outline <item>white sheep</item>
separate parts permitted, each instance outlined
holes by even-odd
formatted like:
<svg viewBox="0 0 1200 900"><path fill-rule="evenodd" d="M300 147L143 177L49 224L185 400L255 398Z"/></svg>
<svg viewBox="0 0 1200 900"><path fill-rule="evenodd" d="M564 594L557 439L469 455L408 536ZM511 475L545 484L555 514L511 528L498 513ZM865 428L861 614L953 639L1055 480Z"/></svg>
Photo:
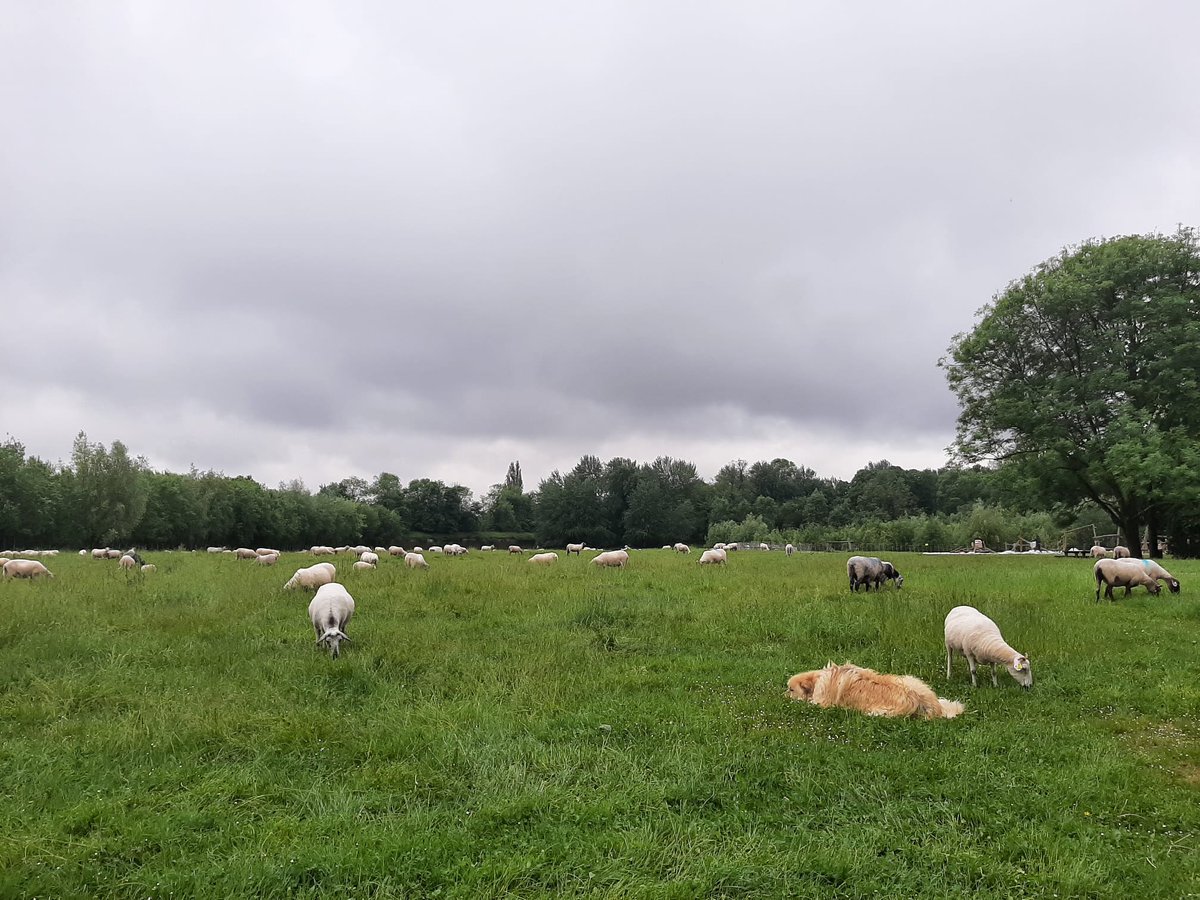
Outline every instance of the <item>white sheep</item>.
<svg viewBox="0 0 1200 900"><path fill-rule="evenodd" d="M3 576L7 578L24 578L33 579L39 576L55 577L40 561L25 559L11 559L5 561L3 565Z"/></svg>
<svg viewBox="0 0 1200 900"><path fill-rule="evenodd" d="M733 542L731 543L727 543L724 548L727 551L738 551L740 546L738 542Z"/></svg>
<svg viewBox="0 0 1200 900"><path fill-rule="evenodd" d="M725 549L714 549L704 550L698 559L699 565L727 565L727 553Z"/></svg>
<svg viewBox="0 0 1200 900"><path fill-rule="evenodd" d="M319 587L308 608L308 614L315 630L317 646L327 645L332 658L338 658L341 641L351 641L344 631L355 610L354 600L344 586L334 583L328 583Z"/></svg>
<svg viewBox="0 0 1200 900"><path fill-rule="evenodd" d="M847 572L852 592L857 592L859 585L864 585L867 592L872 588L872 584L877 592L885 580L894 580L897 590L903 585L903 577L892 564L875 557L853 556L847 562Z"/></svg>
<svg viewBox="0 0 1200 900"><path fill-rule="evenodd" d="M121 568L128 571L132 570L137 564L133 556L127 554L122 556L121 556L118 563Z"/></svg>
<svg viewBox="0 0 1200 900"><path fill-rule="evenodd" d="M1131 559L1120 559L1121 564L1141 567L1153 578L1157 581L1165 581L1171 593L1179 593L1181 588L1180 582L1160 564L1156 560L1146 559Z"/></svg>
<svg viewBox="0 0 1200 900"><path fill-rule="evenodd" d="M954 654L962 655L968 661L973 686L977 687L976 669L979 663L991 663L993 685L997 687L996 663L1004 665L1012 677L1025 689L1031 688L1033 681L1030 659L1014 649L1004 640L996 623L978 610L970 606L957 606L948 613L945 620L945 643L947 654L947 679L951 678L951 663Z"/></svg>
<svg viewBox="0 0 1200 900"><path fill-rule="evenodd" d="M682 554L690 554L691 550L690 546L682 542L678 542L673 545L673 551Z"/></svg>
<svg viewBox="0 0 1200 900"><path fill-rule="evenodd" d="M256 559L257 564L265 567L274 565L279 559L279 555L273 553L271 554L266 554L258 555Z"/></svg>
<svg viewBox="0 0 1200 900"><path fill-rule="evenodd" d="M488 552L496 550L494 545L482 545L479 549L482 551Z"/></svg>
<svg viewBox="0 0 1200 900"><path fill-rule="evenodd" d="M786 556L791 557L797 551L793 544L787 543L785 547L785 552Z"/></svg>
<svg viewBox="0 0 1200 900"><path fill-rule="evenodd" d="M523 553L522 548L518 545L508 545L508 554L519 554Z"/></svg>
<svg viewBox="0 0 1200 900"><path fill-rule="evenodd" d="M122 555L124 555L122 551L118 549L108 549L106 552L106 559L119 560Z"/></svg>
<svg viewBox="0 0 1200 900"><path fill-rule="evenodd" d="M281 556L282 552L276 549L268 548L256 548L254 553L258 556L272 555Z"/></svg>
<svg viewBox="0 0 1200 900"><path fill-rule="evenodd" d="M362 560L360 560L353 563L352 569L356 571L370 571L375 570L376 565L370 562Z"/></svg>
<svg viewBox="0 0 1200 900"><path fill-rule="evenodd" d="M216 546L210 546L206 548L206 552L212 554L219 554L224 552L225 548Z"/></svg>
<svg viewBox="0 0 1200 900"><path fill-rule="evenodd" d="M253 549L243 547L235 549L234 554L237 559L255 559L259 554Z"/></svg>
<svg viewBox="0 0 1200 900"><path fill-rule="evenodd" d="M387 547L387 553L392 556L397 557L403 557L406 552L405 548L395 545Z"/></svg>
<svg viewBox="0 0 1200 900"><path fill-rule="evenodd" d="M1113 587L1125 587L1125 596L1129 596L1133 587L1144 586L1151 595L1158 595L1161 589L1156 577L1138 561L1128 560L1100 559L1094 564L1094 574L1096 582L1096 601L1100 602L1101 582L1105 585L1104 595L1106 599L1114 600L1112 591Z"/></svg>
<svg viewBox="0 0 1200 900"><path fill-rule="evenodd" d="M583 550L585 545L582 543L568 543L565 548L567 555L575 554L576 555L580 555Z"/></svg>
<svg viewBox="0 0 1200 900"><path fill-rule="evenodd" d="M546 552L536 554L530 557L528 561L533 564L547 566L557 562L559 558L557 552Z"/></svg>
<svg viewBox="0 0 1200 900"><path fill-rule="evenodd" d="M1097 544L1090 547L1090 554L1093 558L1098 559L1104 558L1108 556L1108 551L1102 546Z"/></svg>
<svg viewBox="0 0 1200 900"><path fill-rule="evenodd" d="M96 548L91 551L91 555L93 559L107 559L108 548Z"/></svg>
<svg viewBox="0 0 1200 900"><path fill-rule="evenodd" d="M141 571L144 573L152 573L157 571L155 564L145 564L141 566Z"/></svg>
<svg viewBox="0 0 1200 900"><path fill-rule="evenodd" d="M1130 558L1131 554L1128 547L1121 545L1115 545L1112 551L1112 557L1115 559L1123 559Z"/></svg>
<svg viewBox="0 0 1200 900"><path fill-rule="evenodd" d="M378 565L379 557L375 552L365 551L360 554L360 561L363 562L368 563L373 567Z"/></svg>
<svg viewBox="0 0 1200 900"><path fill-rule="evenodd" d="M722 550L726 550L726 544L722 542L718 542L714 544L713 549Z"/></svg>
<svg viewBox="0 0 1200 900"><path fill-rule="evenodd" d="M428 552L432 553L436 553L440 554L443 553L443 547L435 545L428 548Z"/></svg>
<svg viewBox="0 0 1200 900"><path fill-rule="evenodd" d="M331 563L318 563L309 567L297 569L291 579L285 583L284 588L289 589L298 587L308 590L315 590L326 584L332 583L336 575L336 567Z"/></svg>
<svg viewBox="0 0 1200 900"><path fill-rule="evenodd" d="M624 568L629 559L628 551L622 550L603 552L591 560L591 563L601 567L617 567Z"/></svg>
<svg viewBox="0 0 1200 900"><path fill-rule="evenodd" d="M759 545L759 549L762 551L770 551L770 545L762 541Z"/></svg>
<svg viewBox="0 0 1200 900"><path fill-rule="evenodd" d="M409 568L419 568L428 569L429 565L420 552L408 552L404 558L405 565Z"/></svg>
<svg viewBox="0 0 1200 900"><path fill-rule="evenodd" d="M310 553L315 556L335 555L336 553L335 549L331 546L325 545L315 545L310 548Z"/></svg>

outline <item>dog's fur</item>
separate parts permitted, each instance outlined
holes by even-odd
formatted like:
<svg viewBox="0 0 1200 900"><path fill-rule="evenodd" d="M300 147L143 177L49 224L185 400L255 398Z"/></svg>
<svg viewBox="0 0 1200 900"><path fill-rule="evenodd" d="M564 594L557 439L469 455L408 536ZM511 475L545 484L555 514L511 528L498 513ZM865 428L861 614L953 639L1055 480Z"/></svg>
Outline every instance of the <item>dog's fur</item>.
<svg viewBox="0 0 1200 900"><path fill-rule="evenodd" d="M834 706L858 710L872 716L917 716L929 719L955 717L965 710L962 703L939 698L928 685L914 676L883 674L848 663L837 665L830 662L825 668L797 674L787 681L787 692L789 697L827 708Z"/></svg>

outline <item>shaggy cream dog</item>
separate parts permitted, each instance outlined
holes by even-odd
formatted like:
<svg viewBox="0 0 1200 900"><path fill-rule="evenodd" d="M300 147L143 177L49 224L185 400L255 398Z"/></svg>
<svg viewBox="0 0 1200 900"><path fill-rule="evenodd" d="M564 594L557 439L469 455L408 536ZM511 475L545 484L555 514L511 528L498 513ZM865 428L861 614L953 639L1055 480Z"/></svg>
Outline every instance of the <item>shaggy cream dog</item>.
<svg viewBox="0 0 1200 900"><path fill-rule="evenodd" d="M925 718L953 718L964 711L962 703L939 698L927 684L914 676L883 674L848 663L836 665L831 662L825 668L797 674L787 681L788 697L828 708L835 706L858 710L873 716L917 716Z"/></svg>

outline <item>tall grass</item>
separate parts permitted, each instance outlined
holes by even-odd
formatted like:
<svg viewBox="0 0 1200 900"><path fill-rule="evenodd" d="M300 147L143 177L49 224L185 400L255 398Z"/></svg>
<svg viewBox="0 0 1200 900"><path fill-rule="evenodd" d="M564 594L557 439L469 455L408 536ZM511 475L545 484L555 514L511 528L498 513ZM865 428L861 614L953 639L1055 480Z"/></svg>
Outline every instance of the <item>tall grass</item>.
<svg viewBox="0 0 1200 900"><path fill-rule="evenodd" d="M375 572L340 574L359 604L340 660L316 651L303 596L279 587L305 557L289 555L274 570L207 554L160 554L155 575L127 578L111 563L59 557L52 582L0 584L0 896L731 897L1160 897L1200 895L1200 719L1200 564L1170 563L1185 593L1094 603L1089 560L892 556L907 578L903 591L850 595L841 556L742 553L716 571L669 552L643 551L623 570L599 570L574 557L545 570L504 554L431 559L432 569L416 573L387 558ZM798 704L782 695L785 677L831 659L917 675L968 709L954 721L885 720ZM1036 686L1024 693L1004 674L972 691L963 660L947 683L941 633L945 612L962 602L980 607L1033 662Z"/></svg>

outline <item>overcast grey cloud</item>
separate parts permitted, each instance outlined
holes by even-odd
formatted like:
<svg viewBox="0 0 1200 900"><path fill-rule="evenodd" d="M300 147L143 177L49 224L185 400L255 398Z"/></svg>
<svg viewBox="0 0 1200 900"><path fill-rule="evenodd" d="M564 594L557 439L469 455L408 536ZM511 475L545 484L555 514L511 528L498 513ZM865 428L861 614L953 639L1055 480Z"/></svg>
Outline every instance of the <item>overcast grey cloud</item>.
<svg viewBox="0 0 1200 900"><path fill-rule="evenodd" d="M586 454L690 458L709 477L727 460L785 457L840 478L881 457L906 466L940 466L953 436L956 406L936 361L994 293L1064 246L1092 237L1166 230L1200 221L1200 96L1194 43L1200 8L1188 3L308 3L3 3L0 30L0 294L5 312L3 430L51 460L66 455L77 430L106 443L119 438L159 469L212 468L273 483L301 476L310 487L351 475L430 476L483 490L519 458L530 484Z"/></svg>

